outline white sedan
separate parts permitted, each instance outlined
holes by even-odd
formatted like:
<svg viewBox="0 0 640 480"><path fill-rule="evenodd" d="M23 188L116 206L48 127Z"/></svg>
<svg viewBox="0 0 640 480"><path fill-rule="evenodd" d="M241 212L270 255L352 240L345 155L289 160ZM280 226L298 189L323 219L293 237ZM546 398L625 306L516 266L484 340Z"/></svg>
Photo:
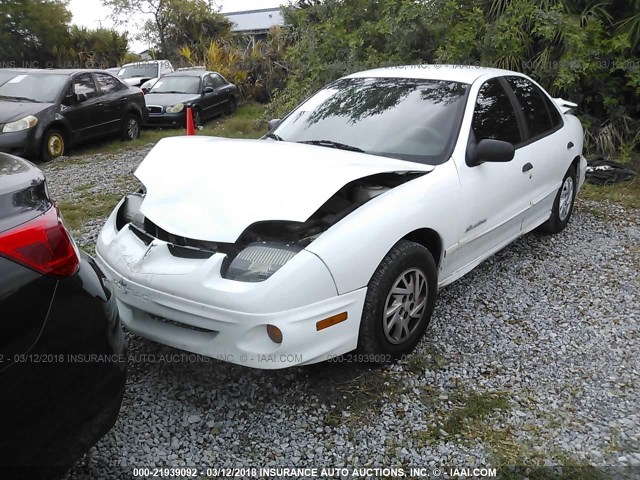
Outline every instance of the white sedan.
<svg viewBox="0 0 640 480"><path fill-rule="evenodd" d="M255 368L280 368L323 361L353 351L364 361L385 362L412 351L428 327L439 288L453 282L523 234L537 228L553 234L562 230L570 219L576 194L584 180L583 131L579 120L569 112L575 104L551 97L535 82L522 74L504 70L447 66L419 66L364 71L335 81L300 105L284 119L273 122L271 132L262 140L237 140L196 136L160 140L135 173L145 188L121 200L97 239L97 257L113 288L123 323L135 334L187 351Z"/></svg>

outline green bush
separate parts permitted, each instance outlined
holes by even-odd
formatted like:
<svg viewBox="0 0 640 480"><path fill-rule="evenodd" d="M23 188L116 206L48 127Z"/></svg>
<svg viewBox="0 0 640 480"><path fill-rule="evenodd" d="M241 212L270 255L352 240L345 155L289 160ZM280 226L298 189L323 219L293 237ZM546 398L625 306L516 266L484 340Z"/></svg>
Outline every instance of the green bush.
<svg viewBox="0 0 640 480"><path fill-rule="evenodd" d="M284 9L285 19L291 30L292 44L283 57L291 71L285 88L279 91L266 114L277 118L324 85L346 74L369 68L399 64L448 63L499 67L524 72L540 82L551 94L575 101L586 128L587 150L607 154L637 151L639 147L640 91L640 1L622 2L595 2L556 0L429 0L308 0Z"/></svg>

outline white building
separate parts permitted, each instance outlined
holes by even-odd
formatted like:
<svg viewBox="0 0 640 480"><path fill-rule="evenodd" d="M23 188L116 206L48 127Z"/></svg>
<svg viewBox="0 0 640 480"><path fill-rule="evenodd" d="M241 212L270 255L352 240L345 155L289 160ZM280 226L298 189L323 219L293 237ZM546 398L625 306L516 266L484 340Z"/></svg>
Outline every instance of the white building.
<svg viewBox="0 0 640 480"><path fill-rule="evenodd" d="M284 26L284 19L279 7L268 8L242 11L228 12L221 13L232 23L232 31L237 34L247 36L251 38L251 43L258 39L264 38L272 27L277 26Z"/></svg>

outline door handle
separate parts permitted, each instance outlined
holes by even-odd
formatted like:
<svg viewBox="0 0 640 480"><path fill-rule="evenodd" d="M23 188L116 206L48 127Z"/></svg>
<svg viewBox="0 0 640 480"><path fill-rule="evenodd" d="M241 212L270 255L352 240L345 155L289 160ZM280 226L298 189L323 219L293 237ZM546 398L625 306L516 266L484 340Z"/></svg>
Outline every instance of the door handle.
<svg viewBox="0 0 640 480"><path fill-rule="evenodd" d="M95 105L98 107L102 107L106 104L104 102L100 102Z"/></svg>
<svg viewBox="0 0 640 480"><path fill-rule="evenodd" d="M522 168L522 172L525 173L533 169L533 165L530 163L526 163Z"/></svg>

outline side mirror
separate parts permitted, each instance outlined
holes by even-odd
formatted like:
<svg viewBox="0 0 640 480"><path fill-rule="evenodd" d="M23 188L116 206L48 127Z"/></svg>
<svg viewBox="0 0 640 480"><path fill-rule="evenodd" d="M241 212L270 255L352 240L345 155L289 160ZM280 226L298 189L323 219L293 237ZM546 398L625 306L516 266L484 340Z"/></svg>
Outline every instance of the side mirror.
<svg viewBox="0 0 640 480"><path fill-rule="evenodd" d="M492 139L483 139L474 147L468 162L469 166L476 166L486 162L510 162L514 157L515 153L515 149L512 143L504 141Z"/></svg>
<svg viewBox="0 0 640 480"><path fill-rule="evenodd" d="M209 86L207 87L205 87L203 91L204 94L212 93L214 92L214 88Z"/></svg>
<svg viewBox="0 0 640 480"><path fill-rule="evenodd" d="M282 119L273 119L268 122L268 131L272 131L273 130L280 124L281 120Z"/></svg>
<svg viewBox="0 0 640 480"><path fill-rule="evenodd" d="M66 106L70 106L75 104L77 101L76 95L72 92L74 91L68 91L70 92L66 93L61 103Z"/></svg>

